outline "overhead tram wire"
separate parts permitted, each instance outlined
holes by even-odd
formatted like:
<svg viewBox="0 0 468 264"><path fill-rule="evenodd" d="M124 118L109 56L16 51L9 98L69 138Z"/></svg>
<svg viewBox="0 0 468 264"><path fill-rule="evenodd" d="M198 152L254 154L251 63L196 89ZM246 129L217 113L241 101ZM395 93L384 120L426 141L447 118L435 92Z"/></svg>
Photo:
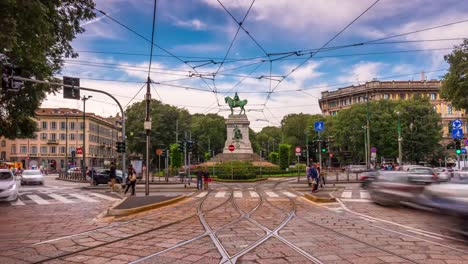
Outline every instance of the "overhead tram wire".
<svg viewBox="0 0 468 264"><path fill-rule="evenodd" d="M279 85L295 71L299 68L306 64L313 56L319 52L335 39L340 35L353 24L361 17L380 1L381 0L377 0L366 9L358 16L349 23L341 30L330 39L324 44L318 50L313 53L305 60L296 67L294 68L288 73L283 77L281 81L277 83L277 84L270 92L267 96L265 103L265 108L270 98L272 93L277 89Z"/></svg>
<svg viewBox="0 0 468 264"><path fill-rule="evenodd" d="M131 102L138 96L141 91L146 85L146 83L143 84L143 85L133 97L124 107L125 110L129 104L130 105Z"/></svg>
<svg viewBox="0 0 468 264"><path fill-rule="evenodd" d="M156 13L157 5L157 0L154 0L154 5L153 14L152 25L151 44L150 53L149 60L150 58L148 69L148 80L150 80L150 75L152 63L153 55L154 40L155 26Z"/></svg>
<svg viewBox="0 0 468 264"><path fill-rule="evenodd" d="M198 74L197 70L185 61L168 50L155 43L154 43L150 40L136 31L117 20L109 15L103 11L95 7L90 5L89 7L95 10L110 19L116 23L121 26L145 40L158 48L168 54L172 57L178 60L184 64L188 66L195 72ZM212 89L206 81L202 78L200 78L211 91Z"/></svg>

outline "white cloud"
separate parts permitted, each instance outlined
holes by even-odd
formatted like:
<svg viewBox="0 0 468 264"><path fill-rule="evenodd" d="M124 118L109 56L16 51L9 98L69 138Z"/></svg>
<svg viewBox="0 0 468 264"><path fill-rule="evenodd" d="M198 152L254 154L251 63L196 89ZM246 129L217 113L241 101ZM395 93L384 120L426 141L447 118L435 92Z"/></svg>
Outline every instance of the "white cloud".
<svg viewBox="0 0 468 264"><path fill-rule="evenodd" d="M379 72L384 65L384 63L378 62L370 62L362 61L357 64L353 65L351 68L346 70L346 74L337 78L338 82L361 82L363 83L379 77Z"/></svg>

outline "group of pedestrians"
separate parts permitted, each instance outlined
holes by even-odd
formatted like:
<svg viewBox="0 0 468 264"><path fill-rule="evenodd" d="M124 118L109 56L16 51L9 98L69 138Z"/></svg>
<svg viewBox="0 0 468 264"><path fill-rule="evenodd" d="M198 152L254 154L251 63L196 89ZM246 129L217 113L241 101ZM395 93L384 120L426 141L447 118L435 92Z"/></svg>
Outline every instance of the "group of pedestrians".
<svg viewBox="0 0 468 264"><path fill-rule="evenodd" d="M210 181L208 169L199 167L197 173L197 189L200 190L205 189L203 190L208 190L208 184Z"/></svg>
<svg viewBox="0 0 468 264"><path fill-rule="evenodd" d="M125 196L131 187L131 195L133 196L135 195L135 191L137 176L137 174L135 170L131 164L128 167L127 171L126 186L124 193ZM116 167L114 163L115 162L111 162L110 173L109 177L110 179L110 184L111 192L114 192L117 185L116 184Z"/></svg>
<svg viewBox="0 0 468 264"><path fill-rule="evenodd" d="M325 178L321 175L320 171L320 167L316 164L312 162L307 169L306 173L309 186L312 187L312 192L317 192L319 185L322 189L325 184Z"/></svg>

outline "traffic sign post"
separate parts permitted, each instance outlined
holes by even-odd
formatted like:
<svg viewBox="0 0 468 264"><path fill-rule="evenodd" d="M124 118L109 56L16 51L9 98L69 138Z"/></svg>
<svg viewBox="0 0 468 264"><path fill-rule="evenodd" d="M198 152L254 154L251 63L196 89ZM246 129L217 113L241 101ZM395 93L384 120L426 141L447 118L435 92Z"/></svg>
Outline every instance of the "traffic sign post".
<svg viewBox="0 0 468 264"><path fill-rule="evenodd" d="M455 139L462 139L463 137L463 132L462 128L457 128L455 129L456 128L452 129L452 138Z"/></svg>
<svg viewBox="0 0 468 264"><path fill-rule="evenodd" d="M231 145L228 146L228 150L232 152L235 150L235 146L231 144Z"/></svg>
<svg viewBox="0 0 468 264"><path fill-rule="evenodd" d="M302 149L300 149L302 148L298 146L294 148L296 149L295 150L296 156L301 156Z"/></svg>
<svg viewBox="0 0 468 264"><path fill-rule="evenodd" d="M79 146L76 150L76 154L83 154L82 148L80 147Z"/></svg>
<svg viewBox="0 0 468 264"><path fill-rule="evenodd" d="M295 149L296 156L297 158L297 162L296 164L298 173L298 177L297 181L299 184L300 178L300 171L299 164L300 162L299 157L301 156L301 152L302 150L300 146L296 146Z"/></svg>
<svg viewBox="0 0 468 264"><path fill-rule="evenodd" d="M322 121L316 121L314 124L314 129L316 132L320 132L324 131L324 122Z"/></svg>
<svg viewBox="0 0 468 264"><path fill-rule="evenodd" d="M161 180L161 176L159 175L161 170L161 155L163 154L163 150L162 149L158 149L156 150L156 154L158 157L158 177L159 181ZM152 174L152 182L154 182L154 174Z"/></svg>
<svg viewBox="0 0 468 264"><path fill-rule="evenodd" d="M232 144L228 146L228 149L231 153L232 154L235 149L235 146ZM233 158L232 157L230 162L231 166L231 180L233 180L233 169L232 162Z"/></svg>

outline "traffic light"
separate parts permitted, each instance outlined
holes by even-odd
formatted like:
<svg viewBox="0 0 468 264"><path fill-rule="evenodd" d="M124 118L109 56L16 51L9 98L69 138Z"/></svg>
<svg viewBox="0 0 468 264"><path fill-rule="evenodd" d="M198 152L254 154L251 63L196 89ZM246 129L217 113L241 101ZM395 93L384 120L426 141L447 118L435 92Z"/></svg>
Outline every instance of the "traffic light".
<svg viewBox="0 0 468 264"><path fill-rule="evenodd" d="M184 142L183 141L179 141L177 142L178 146L178 151L180 152L184 152Z"/></svg>
<svg viewBox="0 0 468 264"><path fill-rule="evenodd" d="M1 79L2 88L3 92L13 91L14 92L19 92L23 86L25 84L21 81L18 81L13 79L14 76L17 76L21 74L21 68L14 66L10 64L3 64L2 67L2 81Z"/></svg>
<svg viewBox="0 0 468 264"><path fill-rule="evenodd" d="M194 143L193 141L187 141L187 149L190 153L191 152L193 151L193 147Z"/></svg>
<svg viewBox="0 0 468 264"><path fill-rule="evenodd" d="M116 151L119 153L124 153L126 148L125 146L125 142L119 141L117 141L116 144Z"/></svg>
<svg viewBox="0 0 468 264"><path fill-rule="evenodd" d="M456 140L455 143L455 151L457 155L460 155L462 152L461 148L461 144L460 140Z"/></svg>
<svg viewBox="0 0 468 264"><path fill-rule="evenodd" d="M328 152L328 141L323 141L322 144L321 149L322 153L324 153Z"/></svg>

